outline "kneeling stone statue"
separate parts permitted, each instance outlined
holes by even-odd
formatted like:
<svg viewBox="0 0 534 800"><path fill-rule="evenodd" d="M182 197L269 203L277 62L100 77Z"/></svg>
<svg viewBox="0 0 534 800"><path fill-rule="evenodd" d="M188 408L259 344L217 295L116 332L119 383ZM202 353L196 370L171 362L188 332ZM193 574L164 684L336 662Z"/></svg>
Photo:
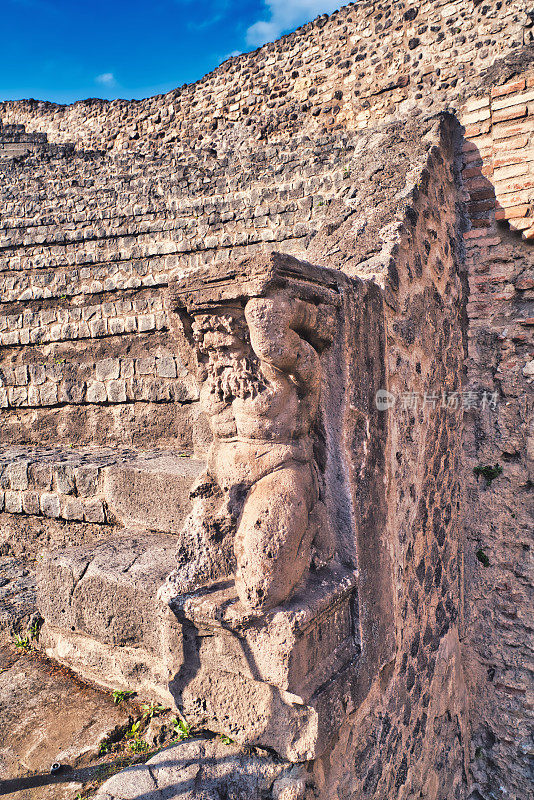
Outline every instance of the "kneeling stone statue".
<svg viewBox="0 0 534 800"><path fill-rule="evenodd" d="M288 599L313 563L320 568L334 558L335 550L323 500L323 477L314 456L322 378L320 354L331 344L339 298L333 286L325 285L323 271L280 254L251 259L239 268L205 268L177 281L170 289L170 309L180 313L184 330L194 345L198 368L201 408L208 416L213 436L205 473L192 489L193 508L184 525L177 569L171 574L162 592L162 600L187 594L216 579L234 574L237 595L244 611L264 613Z"/></svg>

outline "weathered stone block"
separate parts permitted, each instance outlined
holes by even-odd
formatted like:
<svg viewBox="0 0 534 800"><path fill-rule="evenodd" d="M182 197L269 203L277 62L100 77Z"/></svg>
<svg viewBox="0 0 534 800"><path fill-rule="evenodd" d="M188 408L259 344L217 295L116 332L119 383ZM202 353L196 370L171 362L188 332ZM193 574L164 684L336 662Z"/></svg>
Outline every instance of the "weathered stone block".
<svg viewBox="0 0 534 800"><path fill-rule="evenodd" d="M99 523L105 523L105 514L102 501L98 498L90 498L83 501L83 507L84 519L86 522Z"/></svg>
<svg viewBox="0 0 534 800"><path fill-rule="evenodd" d="M74 493L75 489L75 467L71 464L56 464L54 468L55 485L58 492L63 495L69 495Z"/></svg>
<svg viewBox="0 0 534 800"><path fill-rule="evenodd" d="M190 661L199 666L178 676L170 687L187 717L221 732L226 732L238 741L272 748L292 762L314 759L323 752L337 728L341 706L348 711L352 703L350 685L359 651L355 635L356 628L354 596L357 576L348 570L326 567L309 576L290 601L263 615L248 613L239 602L233 581L221 581L192 595L179 598L171 605L185 625L186 648Z"/></svg>
<svg viewBox="0 0 534 800"><path fill-rule="evenodd" d="M22 497L22 509L25 514L36 515L40 514L40 502L39 493L32 491L24 491Z"/></svg>
<svg viewBox="0 0 534 800"><path fill-rule="evenodd" d="M120 359L105 359L96 363L95 368L95 376L98 381L104 381L118 379L120 374Z"/></svg>
<svg viewBox="0 0 534 800"><path fill-rule="evenodd" d="M41 513L45 516L56 518L60 516L60 501L58 495L51 493L42 493L40 499Z"/></svg>
<svg viewBox="0 0 534 800"><path fill-rule="evenodd" d="M135 526L156 531L178 533L190 505L189 492L191 486L204 468L204 462L185 457L167 455L144 459L140 458L129 462L104 468L103 473L103 491L109 511L129 527Z"/></svg>
<svg viewBox="0 0 534 800"><path fill-rule="evenodd" d="M25 460L19 460L7 465L4 472L4 476L9 480L9 487L13 490L26 490L28 487L28 462Z"/></svg>
<svg viewBox="0 0 534 800"><path fill-rule="evenodd" d="M106 386L107 396L108 401L114 403L121 403L126 402L127 397L126 390L126 385L124 380L109 380Z"/></svg>
<svg viewBox="0 0 534 800"><path fill-rule="evenodd" d="M67 520L77 520L82 521L84 518L84 507L79 497L68 497L62 500L61 513L61 517Z"/></svg>
<svg viewBox="0 0 534 800"><path fill-rule="evenodd" d="M105 383L98 381L91 381L87 383L86 396L86 401L89 403L102 403L106 401L107 397L106 387Z"/></svg>
<svg viewBox="0 0 534 800"><path fill-rule="evenodd" d="M22 509L22 492L18 491L6 490L4 497L4 503L5 511L9 513L21 513Z"/></svg>
<svg viewBox="0 0 534 800"><path fill-rule="evenodd" d="M35 488L49 490L52 486L52 482L53 474L51 465L45 462L37 461L30 464L28 468L29 481L29 485Z"/></svg>
<svg viewBox="0 0 534 800"><path fill-rule="evenodd" d="M58 395L57 386L52 383L44 383L40 388L39 393L40 401L41 405L46 406L53 405L57 404L57 399Z"/></svg>
<svg viewBox="0 0 534 800"><path fill-rule="evenodd" d="M168 356L166 357L161 357L156 360L156 373L159 377L168 378L176 378L177 374L176 367L176 362L172 356Z"/></svg>
<svg viewBox="0 0 534 800"><path fill-rule="evenodd" d="M67 549L45 554L38 568L38 604L45 621L40 643L48 655L68 665L82 676L109 687L125 686L168 704L173 701L167 686L183 664L181 627L173 613L156 599L156 594L168 571L169 561L176 546L176 537L134 533L126 531L97 545Z"/></svg>

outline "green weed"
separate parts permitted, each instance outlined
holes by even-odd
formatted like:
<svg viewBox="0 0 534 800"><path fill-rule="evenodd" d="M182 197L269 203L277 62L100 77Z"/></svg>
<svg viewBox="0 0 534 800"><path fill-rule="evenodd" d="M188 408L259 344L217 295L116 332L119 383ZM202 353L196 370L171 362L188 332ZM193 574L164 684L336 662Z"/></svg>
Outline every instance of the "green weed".
<svg viewBox="0 0 534 800"><path fill-rule="evenodd" d="M104 741L100 743L98 754L101 756L109 753L111 749L111 745L109 741Z"/></svg>
<svg viewBox="0 0 534 800"><path fill-rule="evenodd" d="M492 466L490 465L481 466L483 465L478 465L474 467L473 471L476 477L482 476L485 478L487 486L491 485L492 481L502 474L503 470L502 466L496 464Z"/></svg>
<svg viewBox="0 0 534 800"><path fill-rule="evenodd" d="M136 738L129 742L129 746L130 750L134 753L139 753L148 751L150 749L148 744L143 740L139 738Z"/></svg>
<svg viewBox="0 0 534 800"><path fill-rule="evenodd" d="M39 636L39 632L42 625L43 620L39 618L32 621L31 625L29 627L28 631L32 640L37 640Z"/></svg>
<svg viewBox="0 0 534 800"><path fill-rule="evenodd" d="M135 692L126 690L114 690L112 693L113 700L115 704L119 704L125 700L129 699L135 695Z"/></svg>
<svg viewBox="0 0 534 800"><path fill-rule="evenodd" d="M173 730L176 738L181 741L187 739L191 736L191 726L186 720L181 718L174 717L171 719L171 723L173 726Z"/></svg>
<svg viewBox="0 0 534 800"><path fill-rule="evenodd" d="M130 739L138 737L140 732L140 728L143 721L144 720L140 719L133 723L132 723L131 727L125 732L125 737Z"/></svg>
<svg viewBox="0 0 534 800"><path fill-rule="evenodd" d="M143 709L143 720L151 720L154 716L158 716L168 710L162 705L153 701L150 703L142 704L141 708Z"/></svg>
<svg viewBox="0 0 534 800"><path fill-rule="evenodd" d="M14 644L16 648L27 652L31 651L31 645L29 637L23 637L18 634L14 635Z"/></svg>

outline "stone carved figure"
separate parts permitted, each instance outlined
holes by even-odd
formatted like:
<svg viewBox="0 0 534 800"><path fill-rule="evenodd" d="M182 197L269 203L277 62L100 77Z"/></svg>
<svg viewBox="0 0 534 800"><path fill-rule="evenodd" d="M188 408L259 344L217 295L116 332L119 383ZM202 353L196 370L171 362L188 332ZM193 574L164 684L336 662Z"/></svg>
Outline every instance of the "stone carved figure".
<svg viewBox="0 0 534 800"><path fill-rule="evenodd" d="M318 410L321 385L320 353L332 340L335 304L299 297L296 282L267 281L258 295L216 303L206 310L206 303L189 301L188 313L197 356L201 404L210 421L213 436L205 475L192 490L195 505L183 531L190 539L190 547L184 549L178 569L169 577L167 595L183 594L220 572L222 562L226 561L227 571L234 571L236 591L245 610L264 612L287 600L310 566L312 556L320 566L333 556L333 546L321 493L321 476L313 456L313 430ZM222 547L213 549L213 542L218 540Z"/></svg>

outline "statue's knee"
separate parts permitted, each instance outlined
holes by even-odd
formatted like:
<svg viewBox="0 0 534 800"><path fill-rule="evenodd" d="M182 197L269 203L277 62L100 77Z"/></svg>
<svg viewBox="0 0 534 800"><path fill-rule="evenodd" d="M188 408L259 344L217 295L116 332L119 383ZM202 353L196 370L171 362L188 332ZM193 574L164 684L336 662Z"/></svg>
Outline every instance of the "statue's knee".
<svg viewBox="0 0 534 800"><path fill-rule="evenodd" d="M287 599L309 565L312 533L309 529L309 511L313 503L312 482L309 470L299 464L291 468L273 473L258 482L246 501L236 540L237 576L237 587L242 602L251 607L262 609L275 606Z"/></svg>

